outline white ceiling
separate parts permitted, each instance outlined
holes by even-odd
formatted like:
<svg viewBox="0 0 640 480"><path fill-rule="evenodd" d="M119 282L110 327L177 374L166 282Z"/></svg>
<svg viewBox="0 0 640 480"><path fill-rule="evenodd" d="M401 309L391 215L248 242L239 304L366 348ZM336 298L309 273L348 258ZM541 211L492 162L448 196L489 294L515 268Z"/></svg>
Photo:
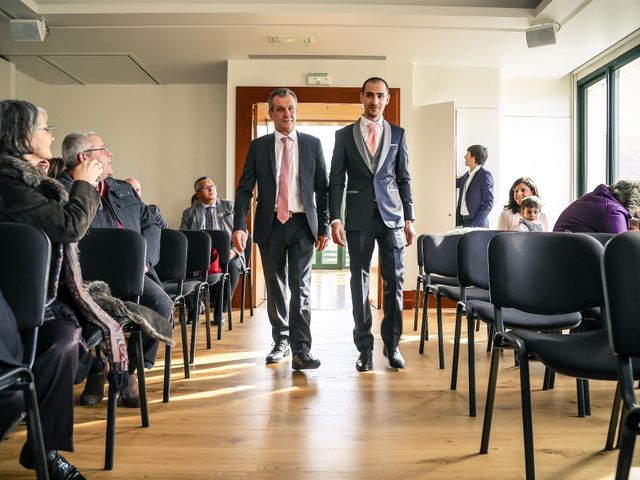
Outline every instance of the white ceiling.
<svg viewBox="0 0 640 480"><path fill-rule="evenodd" d="M226 83L227 60L248 59L250 55L301 56L384 56L389 61L444 66L473 66L501 68L508 77L561 77L640 28L640 0L317 0L295 1L238 0L68 0L0 0L0 55L16 64L18 70L47 84L163 84ZM44 42L16 42L10 35L8 21L13 18L42 18L50 30ZM524 31L531 26L552 20L561 24L556 45L527 49ZM313 43L306 45L270 44L268 36L313 37Z"/></svg>

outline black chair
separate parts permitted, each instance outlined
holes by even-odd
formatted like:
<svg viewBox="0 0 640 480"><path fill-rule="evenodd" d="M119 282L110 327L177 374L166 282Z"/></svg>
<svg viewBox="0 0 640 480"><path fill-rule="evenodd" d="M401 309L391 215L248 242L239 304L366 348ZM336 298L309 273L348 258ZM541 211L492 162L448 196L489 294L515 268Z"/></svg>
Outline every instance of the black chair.
<svg viewBox="0 0 640 480"><path fill-rule="evenodd" d="M0 391L22 391L26 408L28 433L30 438L36 467L37 479L48 480L48 471L38 405L33 375L31 371L35 358L38 328L43 323L51 252L51 246L48 238L44 233L29 225L9 223L0 223L0 262L2 269L0 276L0 290L15 317L17 328L21 332L24 348L23 365L10 365L0 363Z"/></svg>
<svg viewBox="0 0 640 480"><path fill-rule="evenodd" d="M534 357L554 372L579 378L615 379L615 361L607 342L607 331L601 330L566 335L519 329L504 332L509 308L536 316L563 315L570 317L583 309L603 306L600 262L603 249L600 243L587 235L558 233L507 233L496 236L490 243L488 252L490 292L495 311L495 330L480 453L487 454L501 350L513 348L518 358L521 389L526 475L527 480L535 479L532 417L529 372L529 356ZM540 328L536 330L555 330L550 328Z"/></svg>
<svg viewBox="0 0 640 480"><path fill-rule="evenodd" d="M247 234L247 240L244 252L244 261L242 266L241 279L240 278L241 286L241 300L240 319L240 323L243 323L244 317L245 295L245 284L248 280L249 296L249 311L251 318L254 314L253 309L254 308L253 301L253 285L251 273L252 247L252 236Z"/></svg>
<svg viewBox="0 0 640 480"><path fill-rule="evenodd" d="M638 268L640 260L640 232L627 232L612 239L605 247L602 265L602 275L604 292L605 316L609 334L609 341L612 349L616 356L619 386L624 405L624 410L620 434L620 450L617 465L616 480L628 479L636 437L640 432L640 407L634 394L634 379L638 378L636 361L640 356L640 330L638 322L640 318L640 306L638 302L637 289L640 284L640 272Z"/></svg>
<svg viewBox="0 0 640 480"><path fill-rule="evenodd" d="M158 277L163 284L163 288L173 303L174 309L178 308L179 318L182 326L187 322L185 312L186 308L184 295L190 293L183 288L186 276L187 254L188 243L185 235L180 231L168 229L161 230L160 253L159 260L154 268ZM165 363L163 393L163 403L168 403L170 394L171 364L171 346L165 345ZM182 344L183 352L188 351L186 336L182 336ZM184 365L185 378L188 378L189 364L185 360ZM173 327L173 315L171 319ZM183 355L186 360L186 354Z"/></svg>
<svg viewBox="0 0 640 480"><path fill-rule="evenodd" d="M211 238L211 247L217 251L221 272L216 274L210 274L207 279L209 286L206 294L210 297L212 287L219 285L218 293L219 297L219 307L223 309L225 297L227 301L227 313L228 331L232 330L232 310L230 294L230 279L228 271L230 258L231 243L229 234L225 231L217 230L204 230ZM192 329L192 349L191 353L192 359L195 354L195 347L196 329ZM222 335L222 321L217 324L217 339L221 341Z"/></svg>
<svg viewBox="0 0 640 480"><path fill-rule="evenodd" d="M423 241L426 234L422 234L417 237L416 246L418 269L418 273L416 282L414 316L414 325L413 330L417 331L418 324L419 310L421 295L427 280L427 276L424 270L424 264Z"/></svg>
<svg viewBox="0 0 640 480"><path fill-rule="evenodd" d="M185 298L192 295L195 299L193 303L198 310L195 323L192 327L192 340L195 341L195 335L193 331L198 321L200 304L201 299L204 299L205 305L205 309L207 344L207 349L211 349L210 307L208 291L207 274L211 260L211 238L206 232L199 230L180 230L186 236L188 245L187 254L187 262L186 266L187 278L183 284L183 292L189 292L184 294ZM195 358L193 354L190 357L189 348L185 348L185 343L187 340L187 329L186 322L181 322L181 329L183 341L183 355L184 361L187 366L186 379L190 377L188 365L194 362Z"/></svg>
<svg viewBox="0 0 640 480"><path fill-rule="evenodd" d="M108 284L113 296L124 300L139 301L139 297L143 292L146 249L146 241L142 235L130 229L91 229L79 243L80 258L83 280L88 281L101 280ZM149 420L142 345L142 333L137 324L130 322L122 325L123 331L131 334L135 342L137 373L139 387L141 418L142 427L149 427ZM112 371L108 376L109 385L108 392L107 425L105 461L105 470L112 470L114 461L115 430L117 390ZM91 338L96 338L95 331ZM85 328L82 333L87 336Z"/></svg>

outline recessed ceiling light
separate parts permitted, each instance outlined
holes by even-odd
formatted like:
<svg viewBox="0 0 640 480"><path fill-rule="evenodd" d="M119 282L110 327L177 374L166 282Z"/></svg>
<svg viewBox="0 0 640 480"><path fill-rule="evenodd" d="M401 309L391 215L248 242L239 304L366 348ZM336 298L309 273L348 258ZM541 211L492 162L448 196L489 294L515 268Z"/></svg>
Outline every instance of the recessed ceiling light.
<svg viewBox="0 0 640 480"><path fill-rule="evenodd" d="M280 44L309 44L313 42L313 37L299 37L277 36L269 36L268 39L269 43Z"/></svg>

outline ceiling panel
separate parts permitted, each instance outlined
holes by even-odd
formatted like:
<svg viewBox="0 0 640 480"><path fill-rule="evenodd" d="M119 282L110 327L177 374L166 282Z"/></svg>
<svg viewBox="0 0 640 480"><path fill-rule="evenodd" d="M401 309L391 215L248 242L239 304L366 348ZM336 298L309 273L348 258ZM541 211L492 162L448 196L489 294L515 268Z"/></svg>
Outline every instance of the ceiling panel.
<svg viewBox="0 0 640 480"><path fill-rule="evenodd" d="M8 57L9 60L16 65L16 69L30 77L46 84L71 84L76 85L80 83L37 55L17 55Z"/></svg>
<svg viewBox="0 0 640 480"><path fill-rule="evenodd" d="M48 55L46 58L86 84L156 84L153 78L149 76L131 56L120 54L110 55Z"/></svg>

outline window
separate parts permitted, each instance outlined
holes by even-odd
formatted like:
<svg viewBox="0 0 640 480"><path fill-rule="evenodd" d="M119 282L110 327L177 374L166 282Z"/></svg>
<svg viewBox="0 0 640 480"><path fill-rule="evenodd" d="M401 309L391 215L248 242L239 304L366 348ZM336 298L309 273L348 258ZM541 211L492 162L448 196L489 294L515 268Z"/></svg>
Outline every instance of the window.
<svg viewBox="0 0 640 480"><path fill-rule="evenodd" d="M593 73L578 83L578 195L591 191L600 183L611 184L621 179L640 180L640 119L638 113L640 109L640 47L636 47Z"/></svg>

